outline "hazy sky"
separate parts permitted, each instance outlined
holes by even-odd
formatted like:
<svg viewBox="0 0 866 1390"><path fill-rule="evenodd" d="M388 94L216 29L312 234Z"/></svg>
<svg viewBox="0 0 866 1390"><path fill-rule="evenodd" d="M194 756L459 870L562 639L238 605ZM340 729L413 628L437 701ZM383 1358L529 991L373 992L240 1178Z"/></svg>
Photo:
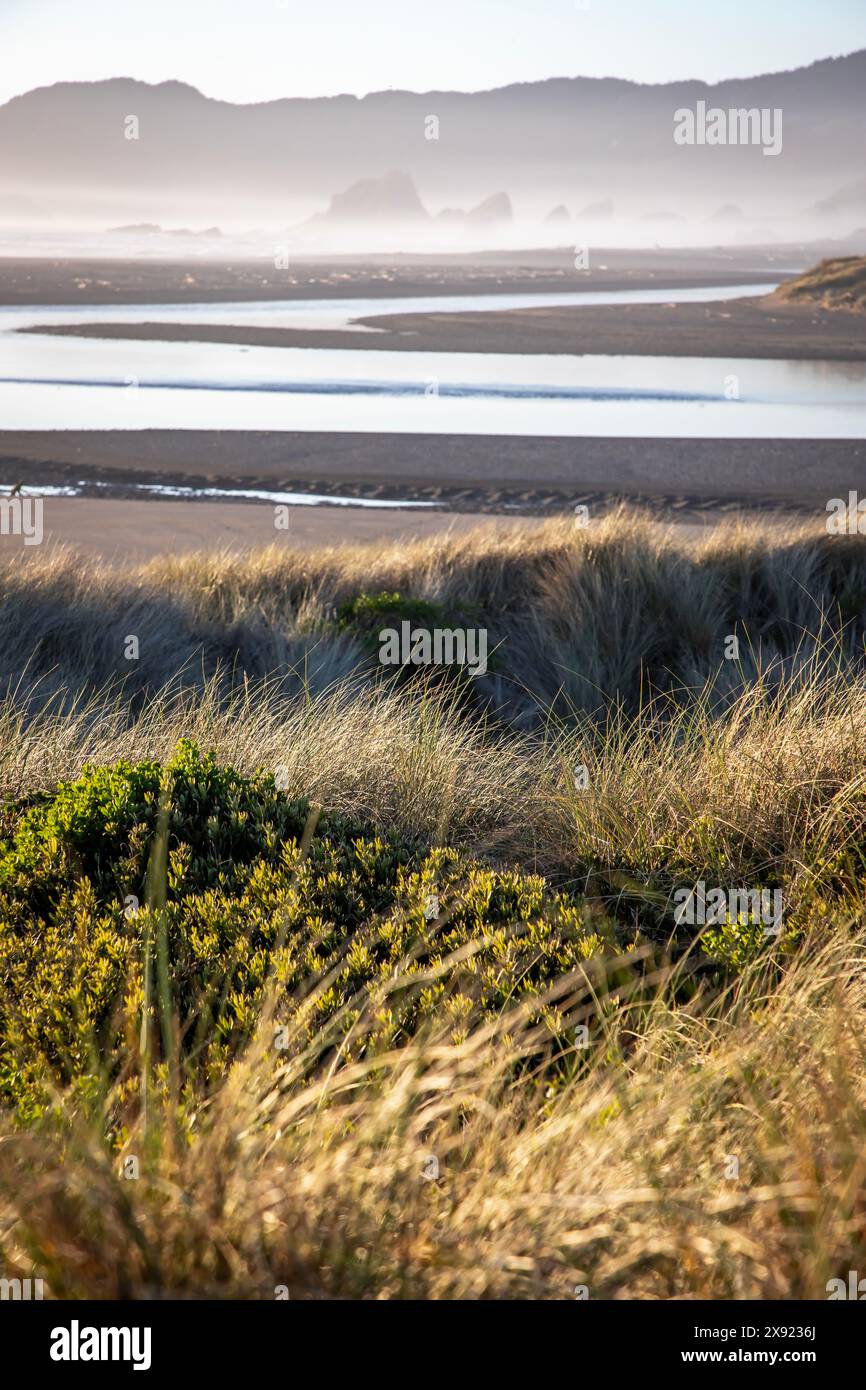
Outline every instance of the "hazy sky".
<svg viewBox="0 0 866 1390"><path fill-rule="evenodd" d="M30 88L66 79L98 79L122 74L154 82L177 77L211 96L242 102L292 95L362 94L391 86L421 91L445 88L477 90L511 82L563 75L620 76L653 83L690 76L710 80L787 68L866 47L866 0L591 0L369 0L83 0L0 0L0 102Z"/></svg>

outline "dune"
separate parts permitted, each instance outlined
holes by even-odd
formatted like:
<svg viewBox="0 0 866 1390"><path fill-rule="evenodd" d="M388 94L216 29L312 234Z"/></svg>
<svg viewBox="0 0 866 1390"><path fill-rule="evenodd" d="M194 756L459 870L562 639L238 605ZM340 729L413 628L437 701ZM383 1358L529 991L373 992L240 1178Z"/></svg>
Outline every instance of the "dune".
<svg viewBox="0 0 866 1390"><path fill-rule="evenodd" d="M839 309L866 314L866 256L846 256L824 259L816 266L779 286L772 297L782 303L797 303L812 302L826 309Z"/></svg>

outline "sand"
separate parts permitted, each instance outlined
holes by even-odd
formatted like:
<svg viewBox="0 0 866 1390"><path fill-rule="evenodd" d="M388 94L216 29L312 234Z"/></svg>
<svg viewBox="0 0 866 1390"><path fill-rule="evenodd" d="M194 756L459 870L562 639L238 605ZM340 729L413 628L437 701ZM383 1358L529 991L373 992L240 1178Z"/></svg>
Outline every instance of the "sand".
<svg viewBox="0 0 866 1390"><path fill-rule="evenodd" d="M272 506L221 502L70 498L45 498L43 511L44 533L42 545L25 545L20 537L0 535L0 560L24 562L43 558L58 546L69 547L82 557L120 567L137 565L162 555L214 551L247 552L271 545L303 550L354 545L377 547L481 530L492 534L545 524L537 517L456 513L445 510L424 512L310 506L291 508L289 530L275 530ZM697 537L725 519L729 513L716 509L675 512L658 519L660 525L675 527L675 534L684 540ZM781 509L761 514L764 524L785 526L802 519L802 514ZM588 517L590 530L604 513Z"/></svg>
<svg viewBox="0 0 866 1390"><path fill-rule="evenodd" d="M769 296L729 301L659 305L650 304L528 309L459 314L385 315L359 321L387 331L373 335L355 335L361 348L438 351L509 353L653 355L657 356L866 361L866 316L796 304L781 304Z"/></svg>
<svg viewBox="0 0 866 1390"><path fill-rule="evenodd" d="M47 327L28 331L85 337L238 344L254 346L378 351L580 355L591 354L694 356L866 362L866 315L775 301L769 297L729 301L651 305L548 307L512 310L364 316L357 322L380 331L369 333L195 324L121 323Z"/></svg>
<svg viewBox="0 0 866 1390"><path fill-rule="evenodd" d="M547 251L515 251L469 255L332 257L325 263L302 259L279 271L268 261L74 259L48 258L0 258L0 305L188 303L348 297L381 298L400 296L518 292L558 292L577 288L622 289L661 284L670 287L767 282L783 275L778 265L811 264L816 254L797 248L720 250L592 250L590 271L576 271L573 247Z"/></svg>
<svg viewBox="0 0 866 1390"><path fill-rule="evenodd" d="M56 545L70 546L80 554L117 565L136 564L159 555L215 549L249 550L272 544L305 550L348 544L382 544L419 539L481 527L490 530L540 524L533 519L499 516L481 517L444 511L410 511L306 506L291 508L289 530L275 530L273 507L260 504L48 497L43 501L43 545L25 545L20 537L0 535L0 558L35 559Z"/></svg>
<svg viewBox="0 0 866 1390"><path fill-rule="evenodd" d="M696 304L585 306L460 313L387 314L389 296L659 289L765 283L784 274L768 252L598 252L590 272L576 272L571 251L512 253L510 259L483 257L400 258L381 263L345 261L323 265L308 263L282 275L260 262L231 267L213 263L0 261L0 304L211 303L239 300L363 297L382 300L382 313L358 320L377 333L180 324L122 323L48 327L33 331L95 337L293 347L344 348L365 351L579 354L583 353L849 360L866 361L866 316L761 298Z"/></svg>
<svg viewBox="0 0 866 1390"><path fill-rule="evenodd" d="M553 514L583 502L597 509L621 499L646 503L660 512L742 507L824 509L827 498L846 495L850 487L866 492L866 441L576 438L349 433L146 430L142 431L0 431L0 485L108 483L117 495L146 483L313 492L348 497L434 501L455 512Z"/></svg>

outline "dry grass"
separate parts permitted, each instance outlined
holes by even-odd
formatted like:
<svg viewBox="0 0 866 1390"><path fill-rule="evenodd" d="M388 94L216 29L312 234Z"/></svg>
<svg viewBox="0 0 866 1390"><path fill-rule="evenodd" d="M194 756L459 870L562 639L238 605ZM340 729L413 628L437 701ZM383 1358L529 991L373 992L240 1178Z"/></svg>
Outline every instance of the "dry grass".
<svg viewBox="0 0 866 1390"><path fill-rule="evenodd" d="M828 536L820 525L770 529L734 522L697 543L633 514L616 513L586 531L562 521L493 538L485 531L387 548L349 548L306 554L274 547L245 556L214 554L162 559L129 573L86 563L62 550L0 569L0 689L16 690L24 678L33 703L64 700L122 681L126 699L138 699L172 683L199 690L218 674L224 688L246 676L255 681L280 670L288 690L315 695L357 675L366 655L357 638L337 631L329 619L337 605L359 594L387 591L438 602L448 611L472 616L468 625L486 628L497 664L474 685L486 705L517 728L536 728L551 712L597 711L613 700L634 713L649 689L711 688L721 702L750 685L758 673L777 682L810 665L816 650L838 643L845 656L863 657L866 545L861 537ZM130 634L139 638L139 659L125 659L125 641ZM726 660L726 638L739 637L739 660Z"/></svg>
<svg viewBox="0 0 866 1390"><path fill-rule="evenodd" d="M859 850L866 825L866 679L839 669L833 652L780 683L755 681L718 713L709 690L695 693L687 704L660 698L632 716L613 709L602 723L578 712L568 721L551 720L538 732L503 731L463 717L455 701L351 684L301 699L287 695L282 681L250 682L227 699L214 680L200 693L173 690L146 701L133 717L122 697L91 696L66 713L26 713L27 700L0 704L0 793L26 797L78 775L85 763L169 758L180 736L188 737L245 773L279 767L287 794L437 843L455 844L475 854L564 877L576 885L595 868L633 870L649 878L677 854L734 882L764 866L793 881L811 882L830 857ZM578 790L574 770L587 768L588 786Z"/></svg>
<svg viewBox="0 0 866 1390"><path fill-rule="evenodd" d="M866 311L866 256L847 256L825 259L809 270L784 282L774 293L773 297L781 301L806 302L817 303L827 309L842 309L861 313Z"/></svg>
<svg viewBox="0 0 866 1390"><path fill-rule="evenodd" d="M269 1298L284 1284L294 1297L572 1297L585 1284L591 1297L823 1297L827 1279L866 1260L866 988L863 888L866 877L866 686L861 669L865 546L806 530L775 539L745 527L686 546L636 520L619 518L585 534L553 524L539 537L469 538L393 551L161 562L129 578L56 559L4 577L4 659L13 692L0 710L0 787L17 798L48 788L90 762L167 757L182 734L244 771L282 765L289 793L494 860L535 868L601 902L666 885L673 870L722 883L779 880L809 929L796 955L748 968L733 986L681 989L691 958L642 979L640 995L616 981L607 992L597 966L560 982L550 1003L590 1023L588 1048L542 1076L514 1066L532 1048L529 1015L515 1009L454 1046L445 1030L364 1065L321 1067L295 1038L278 1077L265 1061L270 1013L266 1003L260 1033L212 1096L172 1100L166 1072L154 1071L148 1111L133 1118L119 1153L58 1096L62 1122L31 1133L0 1126L0 1260L6 1277L40 1275L56 1296L133 1297L156 1293ZM492 679L509 725L467 719L458 703L358 680L351 640L316 629L327 608L356 592L383 589L481 607L514 663ZM128 631L142 635L136 702L91 690L118 669L116 645ZM724 662L719 644L734 619L756 642L739 667ZM169 681L201 644L200 675ZM142 1165L137 1181L121 1176L130 1155ZM578 763L590 773L586 791L574 786Z"/></svg>
<svg viewBox="0 0 866 1390"><path fill-rule="evenodd" d="M795 960L771 993L758 973L710 1009L671 1007L669 988L661 984L653 1007L640 1013L623 1000L592 1026L590 1071L552 1092L528 1076L515 1082L509 1066L522 1038L520 1017L509 1017L456 1047L431 1039L365 1066L307 1076L302 1057L288 1062L277 1082L254 1046L205 1112L183 1117L195 1136L191 1145L179 1140L175 1112L152 1105L148 1127L131 1132L122 1156L105 1154L96 1135L70 1122L59 1139L7 1133L0 1142L0 1238L7 1268L23 1277L36 1270L57 1296L139 1297L163 1294L271 1299L280 1285L294 1297L569 1298L584 1284L590 1297L823 1297L827 1278L862 1266L866 1220L866 1122L863 1061L866 989L862 938L840 927L820 952ZM142 1165L138 1180L121 1177L122 1161L135 1155Z"/></svg>

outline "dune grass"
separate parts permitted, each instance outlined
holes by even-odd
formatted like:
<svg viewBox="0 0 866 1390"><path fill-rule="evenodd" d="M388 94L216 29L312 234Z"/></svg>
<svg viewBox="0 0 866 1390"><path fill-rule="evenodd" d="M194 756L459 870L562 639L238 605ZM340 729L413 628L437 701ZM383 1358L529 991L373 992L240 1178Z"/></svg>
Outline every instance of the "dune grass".
<svg viewBox="0 0 866 1390"><path fill-rule="evenodd" d="M669 980L659 980L655 1000L637 1009L621 996L593 1018L584 1068L555 1087L512 1069L528 1024L516 1008L456 1044L434 1034L366 1063L312 1070L301 1047L276 1075L262 1061L265 1039L236 1062L208 1106L179 1108L163 1073L120 1152L107 1152L97 1130L69 1114L57 1133L6 1131L0 1141L0 1217L4 1265L22 1278L37 1270L56 1296L352 1297L823 1297L827 1279L862 1266L866 1151L863 937L838 923L819 950L790 961L780 981L749 972L723 998L672 1005Z"/></svg>
<svg viewBox="0 0 866 1390"><path fill-rule="evenodd" d="M866 257L854 255L824 259L809 270L785 281L771 296L782 302L795 302L816 303L825 308L846 310L861 313L866 312Z"/></svg>
<svg viewBox="0 0 866 1390"><path fill-rule="evenodd" d="M0 1001L6 1085L45 1051L42 1102L0 1116L0 1265L7 1277L43 1277L54 1296L361 1297L824 1297L827 1279L864 1265L866 1182L863 1043L866 1002L866 680L862 671L864 543L808 530L742 528L691 544L623 515L585 533L556 523L534 538L469 538L384 551L178 560L121 575L56 558L4 577L9 693L0 708L0 924L8 964ZM361 640L332 619L339 605L381 591L485 616L509 656L473 705L459 688L383 681ZM772 884L785 894L785 932L755 945L745 921L715 932L677 929L669 912L673 890L702 880L719 885ZM98 922L118 973L106 988L111 1046L87 1005L109 968L93 945ZM235 1012L231 1035L214 1031L220 1010L202 1007L203 960ZM168 773L183 738L213 753L212 773ZM141 660L120 686L113 642L141 629ZM74 988L37 991L43 960L65 958ZM71 1079L52 1029L63 1015L78 1043L79 1074ZM121 760L144 769L133 800L103 771ZM454 867L433 915L424 906L443 862ZM231 971L255 952L255 989L245 994ZM738 662L724 659L724 636L750 630ZM123 916L134 879L143 904L137 919ZM352 878L352 910L336 907L344 874ZM369 967L382 940L395 945L383 969ZM204 836L193 802L218 823ZM411 990L429 1006L399 1013ZM386 865L376 839L396 847Z"/></svg>
<svg viewBox="0 0 866 1390"><path fill-rule="evenodd" d="M552 715L602 711L613 701L634 714L652 691L710 688L720 704L761 677L770 682L810 667L816 651L837 644L842 655L862 659L866 614L866 549L860 536L829 536L818 523L789 528L732 523L692 542L637 515L618 511L585 531L564 521L493 537L486 531L382 548L349 547L308 554L274 546L249 555L209 554L165 558L129 571L87 563L63 550L0 567L0 689L28 688L31 705L104 689L109 682L121 683L126 701L140 700L170 684L198 690L217 677L223 687L281 672L287 688L300 695L318 694L348 680L380 681L383 670L370 655L369 634L337 616L362 595L396 594L410 605L430 603L460 624L486 629L493 660L490 671L472 683L477 704L515 728L537 729ZM137 655L128 656L130 636L137 640ZM737 638L736 660L726 655Z"/></svg>

